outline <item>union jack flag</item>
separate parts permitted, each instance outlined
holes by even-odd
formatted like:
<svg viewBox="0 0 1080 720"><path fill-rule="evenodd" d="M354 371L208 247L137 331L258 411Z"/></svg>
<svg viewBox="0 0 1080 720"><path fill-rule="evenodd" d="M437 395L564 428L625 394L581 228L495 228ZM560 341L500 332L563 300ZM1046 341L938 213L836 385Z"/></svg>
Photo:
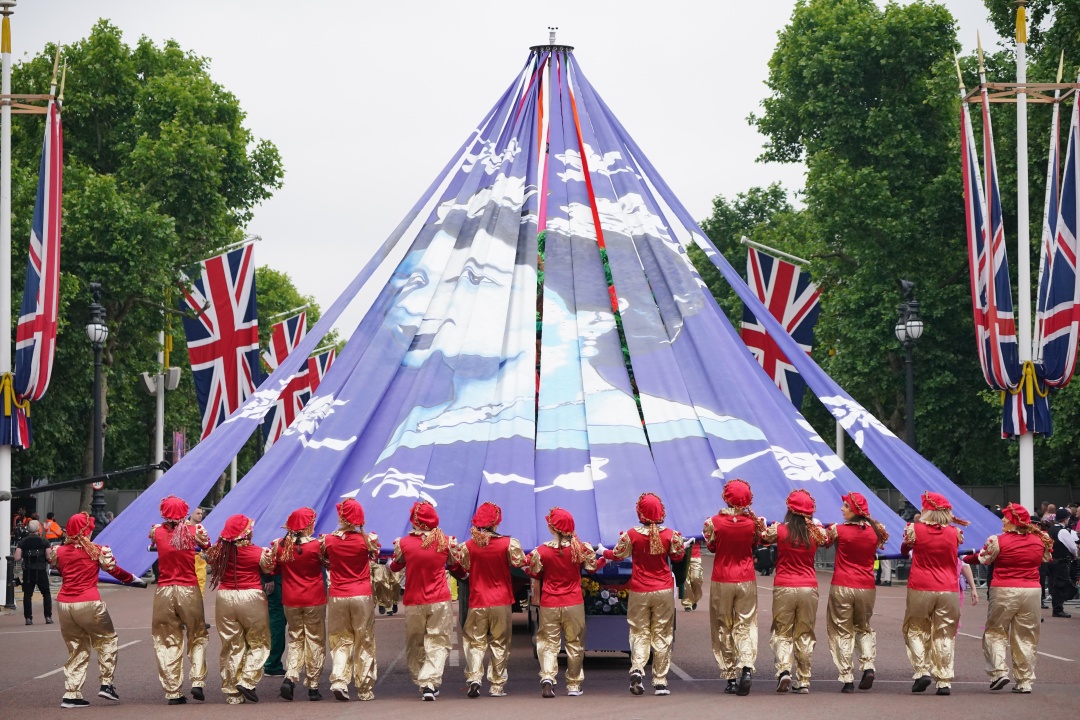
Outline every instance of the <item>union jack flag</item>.
<svg viewBox="0 0 1080 720"><path fill-rule="evenodd" d="M304 365L298 373L292 376L264 420L264 439L267 449L277 441L303 408L310 396L308 366ZM263 358L272 370L278 367L306 335L306 313L302 312L297 315L272 325L269 347L263 354Z"/></svg>
<svg viewBox="0 0 1080 720"><path fill-rule="evenodd" d="M44 395L49 384L55 352L58 314L62 200L63 146L62 122L57 102L50 100L46 111L44 140L39 170L39 178L33 215L25 284L16 335L16 347L14 391L20 400L37 401ZM20 407L18 422L12 421L12 429L19 437L14 444L29 447L29 423Z"/></svg>
<svg viewBox="0 0 1080 720"><path fill-rule="evenodd" d="M813 345L814 330L820 311L820 289L800 267L749 247L747 265L747 283L770 312L783 326L802 349L809 354ZM766 372L796 407L800 408L806 384L792 365L750 310L744 306L741 336L747 346Z"/></svg>
<svg viewBox="0 0 1080 720"><path fill-rule="evenodd" d="M1076 362L1078 328L1080 328L1080 288L1077 281L1076 263L1077 251L1077 229L1080 224L1080 185L1077 180L1080 169L1080 107L1074 104L1069 130L1064 176L1059 187L1060 158L1058 106L1055 102L1053 118L1040 266L1035 345L1036 370L1047 385L1057 388L1063 387L1071 380Z"/></svg>
<svg viewBox="0 0 1080 720"><path fill-rule="evenodd" d="M310 392L314 395L322 380L328 370L335 360L336 352L333 348L325 352L308 359L308 373Z"/></svg>
<svg viewBox="0 0 1080 720"><path fill-rule="evenodd" d="M253 393L261 376L259 365L259 347L253 247L250 243L240 248L201 262L201 275L189 284L186 277L179 302L181 309L196 316L183 319L188 346L191 366L202 417L202 440L206 437Z"/></svg>

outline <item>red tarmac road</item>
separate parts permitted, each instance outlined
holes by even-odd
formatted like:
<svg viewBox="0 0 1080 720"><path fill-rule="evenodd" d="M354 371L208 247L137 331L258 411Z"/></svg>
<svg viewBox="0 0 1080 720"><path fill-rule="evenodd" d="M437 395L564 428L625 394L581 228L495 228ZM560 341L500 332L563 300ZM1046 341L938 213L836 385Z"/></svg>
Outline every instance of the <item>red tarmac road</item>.
<svg viewBox="0 0 1080 720"><path fill-rule="evenodd" d="M980 641L986 604L964 607L956 655L956 676L951 697L910 693L911 675L900 632L906 589L902 586L878 589L874 625L878 636L877 682L871 691L841 696L825 638L825 600L830 576L822 573L812 691L809 696L774 693L773 656L768 644L772 578L759 578L759 656L753 690L747 698L723 695L709 643L707 595L694 613L679 608L669 697L631 696L628 691L628 659L623 654L589 653L585 666L584 696L567 698L560 680L556 699L540 699L537 670L523 614L516 614L507 698L488 698L466 698L460 640L456 635L440 696L434 703L422 703L409 680L403 657L404 619L379 615L376 625L380 675L374 702L336 702L329 691L328 668L323 670L322 703L309 702L300 692L291 704L278 698L279 678L265 677L258 688L261 701L257 705L225 706L217 673L219 642L212 628L210 635L206 702L167 708L156 674L149 630L153 586L146 590L101 586L119 635L120 653L115 683L121 699L118 704L96 697L96 659L84 692L93 705L84 710L60 710L63 688L62 666L67 657L57 625L42 625L40 599L35 599L35 625L25 627L21 611L0 616L0 720L77 717L117 720L152 717L213 719L220 718L404 718L422 716L435 718L546 717L714 717L727 711L781 718L784 713L799 713L800 720L858 715L877 719L930 717L956 718L1073 715L1080 696L1080 607L1072 603L1073 620L1055 619L1045 610L1035 689L1032 696L989 692ZM207 619L211 624L214 602L207 600Z"/></svg>

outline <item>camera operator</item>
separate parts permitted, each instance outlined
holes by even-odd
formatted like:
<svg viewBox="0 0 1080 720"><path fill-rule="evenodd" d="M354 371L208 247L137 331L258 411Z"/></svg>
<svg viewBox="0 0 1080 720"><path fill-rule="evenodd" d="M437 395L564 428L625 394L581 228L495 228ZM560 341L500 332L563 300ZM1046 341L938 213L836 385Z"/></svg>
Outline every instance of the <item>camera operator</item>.
<svg viewBox="0 0 1080 720"><path fill-rule="evenodd" d="M42 593L44 615L46 624L52 624L52 599L48 576L48 562L46 553L49 545L40 535L40 523L36 520L32 520L26 525L27 533L19 542L13 557L16 562L22 560L23 574L22 583L24 595L24 616L26 625L32 625L32 597L35 587Z"/></svg>

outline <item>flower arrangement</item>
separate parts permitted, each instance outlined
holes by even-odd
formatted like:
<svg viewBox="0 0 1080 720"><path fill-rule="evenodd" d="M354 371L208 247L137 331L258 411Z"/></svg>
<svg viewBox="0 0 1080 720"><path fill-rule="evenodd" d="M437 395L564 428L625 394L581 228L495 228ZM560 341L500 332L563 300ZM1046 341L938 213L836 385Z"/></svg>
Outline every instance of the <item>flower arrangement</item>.
<svg viewBox="0 0 1080 720"><path fill-rule="evenodd" d="M591 578L583 577L581 583L584 599L585 615L626 615L628 592L625 588L625 584L603 584Z"/></svg>

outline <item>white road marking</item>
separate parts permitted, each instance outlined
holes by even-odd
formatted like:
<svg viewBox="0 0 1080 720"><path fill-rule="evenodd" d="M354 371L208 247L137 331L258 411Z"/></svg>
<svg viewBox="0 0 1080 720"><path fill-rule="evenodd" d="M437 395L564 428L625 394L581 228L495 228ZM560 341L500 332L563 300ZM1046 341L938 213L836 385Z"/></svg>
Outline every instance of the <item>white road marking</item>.
<svg viewBox="0 0 1080 720"><path fill-rule="evenodd" d="M403 647L396 657L390 664L384 672L380 673L376 683L377 688L388 676L392 674L395 668L405 655L405 648Z"/></svg>
<svg viewBox="0 0 1080 720"><path fill-rule="evenodd" d="M65 669L62 665L61 667L54 670L41 675L35 677L34 679L41 679L61 672ZM118 646L117 650L125 648L135 644L141 642L141 640L135 640L122 645Z"/></svg>
<svg viewBox="0 0 1080 720"><path fill-rule="evenodd" d="M1067 662L1074 662L1074 660L1068 658L1062 657L1039 651L1037 651L1037 654L1054 659Z"/></svg>
<svg viewBox="0 0 1080 720"><path fill-rule="evenodd" d="M671 672L673 673L685 682L693 682L696 680L672 661L669 665Z"/></svg>

